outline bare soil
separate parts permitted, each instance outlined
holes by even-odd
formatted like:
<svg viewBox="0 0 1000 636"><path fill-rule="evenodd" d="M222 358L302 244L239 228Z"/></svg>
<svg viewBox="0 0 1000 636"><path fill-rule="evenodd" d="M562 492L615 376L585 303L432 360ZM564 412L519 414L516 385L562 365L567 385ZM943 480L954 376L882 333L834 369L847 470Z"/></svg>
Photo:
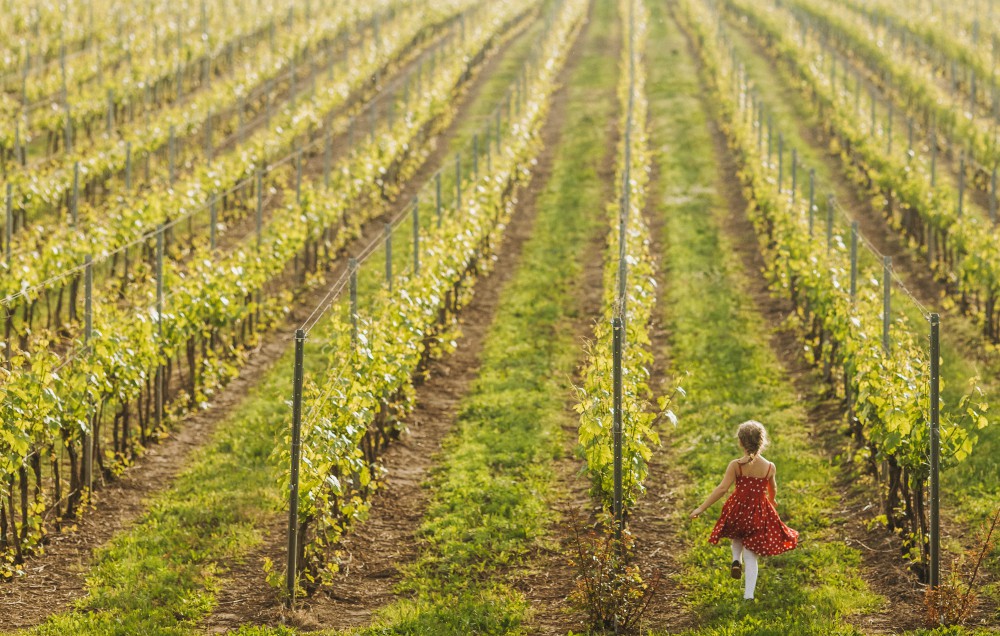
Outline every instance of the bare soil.
<svg viewBox="0 0 1000 636"><path fill-rule="evenodd" d="M288 334L301 323L327 292L325 286L300 293L292 310L281 326L262 335L261 343L235 378L218 395L207 410L191 413L176 423L173 430L160 434L160 443L150 446L141 457L116 480L103 485L93 493L91 507L74 526L64 522L62 532L54 532L47 537L44 554L31 557L24 566L25 576L0 584L0 624L9 629L29 628L39 624L52 614L69 609L72 603L86 595L85 578L92 561L93 551L110 540L116 534L133 526L145 511L153 495L169 487L186 465L186 459L192 451L205 445L212 438L218 423L225 420L280 358L291 342ZM355 253L381 236L383 221L391 215L386 214L366 226L360 236L343 253ZM328 280L336 280L346 271L347 259L341 255L329 265ZM415 192L422 182L419 175L404 187L404 194ZM269 520L268 533L285 532L277 520ZM384 99L388 88L396 83L390 79L373 99ZM443 155L448 144L439 144L436 153ZM397 71L405 75L413 61ZM429 174L425 168L421 173L425 180ZM409 196L400 196L399 201L407 201ZM295 285L290 274L288 284Z"/></svg>
<svg viewBox="0 0 1000 636"><path fill-rule="evenodd" d="M901 556L900 538L880 527L869 529L880 510L880 503L859 479L856 469L848 462L842 462L836 488L843 506L831 512L844 541L862 553L862 578L874 592L884 597L886 603L877 611L847 618L857 627L872 634L893 634L924 627L923 586L906 566ZM779 328L772 333L771 344L804 403L808 405L809 422L832 462L848 448L845 404L833 396L831 388L802 356L799 335L790 329ZM944 288L901 242L878 210L873 208L868 198L860 196L855 185L845 176L837 157L822 153L841 195L840 203L859 224L860 233L881 253L892 256L894 269L903 277L911 294L922 304L933 305L945 292ZM738 185L736 166L723 133L713 123L713 131L720 168L731 186L726 193L731 213L725 227L749 275L750 293L758 310L770 324L782 325L793 309L790 301L777 298L770 290L763 274L765 265L755 240L746 240L756 234L746 213L748 204ZM828 144L821 131L799 120L801 136L814 147L825 148ZM965 532L958 524L942 518L942 540ZM756 53L767 60L773 72L781 72L755 38L750 37ZM985 619L989 609L980 608L975 620ZM970 348L962 354L975 358L983 357Z"/></svg>
<svg viewBox="0 0 1000 636"><path fill-rule="evenodd" d="M658 585L642 621L645 626L676 633L696 625L696 618L682 601L685 591L680 581L681 565L676 558L688 548L677 532L683 522L682 491L676 486L685 478L676 465L676 451L669 441L669 430L661 429L664 444L651 455L646 482L647 491L634 508L629 524L635 542L635 550L644 580ZM660 259L655 276L658 291L655 312L650 337L654 359L651 384L656 396L668 393L671 383L669 350L670 332L665 322L669 274L662 262L669 247L662 242L665 220L658 210L665 188L658 161L654 160L650 178L650 184L645 214L651 235L651 254Z"/></svg>
<svg viewBox="0 0 1000 636"><path fill-rule="evenodd" d="M578 455L578 416L573 409L577 399L572 394L567 397L567 416L563 425L563 454L552 463L557 498L553 504L555 514L547 530L548 545L538 547L532 556L528 573L518 578L514 586L524 594L532 609L528 627L532 634L551 636L566 634L570 630L583 633L587 628L587 616L567 601L575 586L577 572L571 561L577 551L577 533L582 535L593 527L601 508L590 493L585 461ZM587 341L592 339L594 323L601 318L603 309L603 258L606 251L607 227L602 223L590 239L582 265L582 271L573 291L578 314L571 328L582 352ZM549 119L543 132L544 150L526 204L533 209L546 186L561 138L560 128L570 104L569 92L562 88L555 96ZM600 201L610 201L614 195L616 155L620 134L618 127L618 103L615 99L616 110L606 123L605 155L597 172L602 186ZM581 62L595 8L591 3L586 24L569 56L563 77L568 78ZM617 60L621 53L620 25L612 33L608 57ZM582 365L573 378L574 386L582 383Z"/></svg>
<svg viewBox="0 0 1000 636"><path fill-rule="evenodd" d="M479 371L480 357L488 327L492 324L502 290L517 269L523 245L532 234L536 209L529 203L545 170L545 160L541 158L526 192L518 196L519 205L504 233L504 241L497 252L494 272L475 282L474 297L461 314L462 331L455 353L430 362L426 380L417 386L416 405L403 436L386 450L381 461L389 477L373 501L369 519L346 535L340 545L346 564L332 586L299 603L293 612L286 611L277 595L264 583L263 564L266 557L277 563L283 562L284 517L278 513L267 524L267 535L262 545L242 562L231 565L224 588L217 594L218 608L202 625L211 633L223 633L244 624L289 624L301 629L345 629L369 624L375 611L394 599L394 587L402 579L401 568L418 556L417 534L430 496L423 484L436 460L443 441L453 428L460 404ZM457 134L463 118L461 114L437 142L434 151L397 199L405 204L445 158L450 140ZM472 102L501 62L503 49L491 56L464 96L462 108Z"/></svg>

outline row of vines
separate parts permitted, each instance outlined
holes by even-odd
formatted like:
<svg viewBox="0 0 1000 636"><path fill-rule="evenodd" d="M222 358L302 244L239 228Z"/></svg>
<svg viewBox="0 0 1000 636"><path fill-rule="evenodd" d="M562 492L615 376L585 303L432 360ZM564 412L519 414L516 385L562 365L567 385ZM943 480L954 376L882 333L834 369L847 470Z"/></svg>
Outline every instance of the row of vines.
<svg viewBox="0 0 1000 636"><path fill-rule="evenodd" d="M752 97L752 84L735 61L739 58L729 48L721 16L699 0L685 0L677 13L700 54L704 76L717 103L725 134L738 161L740 177L773 288L796 305L796 314L811 359L835 385L845 387L857 460L875 477L889 526L905 532L910 557L921 569L927 565L927 514L924 507L929 469L929 359L923 344L925 326L908 324L903 316L892 320L887 343L883 339L884 286L892 284L871 259L860 258L853 277L848 242L837 227L830 242L811 230L809 203L781 187L778 164L761 146L764 103ZM969 456L976 439L975 430L986 425L985 406L967 398L941 412L942 470ZM750 14L763 9L733 0L730 4Z"/></svg>
<svg viewBox="0 0 1000 636"><path fill-rule="evenodd" d="M556 85L555 80L582 25L587 3L583 0L565 0L554 7L536 54L529 59L520 78L507 94L507 127L502 137L497 129L497 151L488 150L487 166L459 176L455 186L459 193L448 210L439 210L436 223L420 231L415 263L375 291L364 313L358 313L348 299L334 300L332 306L321 308L333 323L319 355L329 356L323 376L307 379L303 409L296 572L301 572L299 583L305 591L323 584L338 570L337 541L348 526L366 516L372 492L378 487L382 473L379 464L380 451L398 434L404 417L413 407L414 384L427 359L451 348L457 313L470 299L474 281L488 271L507 222L514 209L519 186L527 180L540 147L539 135ZM275 459L285 466L290 461L291 439L282 439L276 444ZM491 134L481 136L489 149Z"/></svg>

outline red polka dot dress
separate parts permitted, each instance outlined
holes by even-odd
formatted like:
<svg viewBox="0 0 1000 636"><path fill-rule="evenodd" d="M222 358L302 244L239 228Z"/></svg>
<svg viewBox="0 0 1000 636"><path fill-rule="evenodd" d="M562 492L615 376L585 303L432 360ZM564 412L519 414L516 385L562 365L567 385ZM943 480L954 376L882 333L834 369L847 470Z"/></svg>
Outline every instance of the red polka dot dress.
<svg viewBox="0 0 1000 636"><path fill-rule="evenodd" d="M709 538L710 543L717 544L720 538L740 539L745 548L759 555L773 556L795 548L798 540L798 532L786 526L781 520L773 504L768 500L766 487L773 468L771 463L766 476L758 478L742 475L741 467L737 465L736 489L723 506L720 517Z"/></svg>

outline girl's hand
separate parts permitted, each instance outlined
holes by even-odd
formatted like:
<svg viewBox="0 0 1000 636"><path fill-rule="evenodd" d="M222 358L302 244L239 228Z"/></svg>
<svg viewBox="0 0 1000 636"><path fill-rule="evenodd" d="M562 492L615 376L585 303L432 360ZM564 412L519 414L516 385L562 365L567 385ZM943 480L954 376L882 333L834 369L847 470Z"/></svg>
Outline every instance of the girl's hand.
<svg viewBox="0 0 1000 636"><path fill-rule="evenodd" d="M690 519L694 519L698 518L701 514L703 512L699 509L697 509L690 513Z"/></svg>

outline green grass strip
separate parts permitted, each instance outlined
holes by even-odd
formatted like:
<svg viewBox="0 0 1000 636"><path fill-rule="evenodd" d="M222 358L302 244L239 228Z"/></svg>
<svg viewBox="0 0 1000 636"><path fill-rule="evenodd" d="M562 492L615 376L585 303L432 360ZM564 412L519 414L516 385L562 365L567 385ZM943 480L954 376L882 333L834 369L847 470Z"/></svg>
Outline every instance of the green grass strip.
<svg viewBox="0 0 1000 636"><path fill-rule="evenodd" d="M120 534L97 552L87 583L88 595L77 604L77 610L58 614L28 633L47 636L81 635L168 635L193 633L196 622L213 609L215 592L225 574L217 571L219 561L244 555L262 541L259 521L284 506L285 493L278 488L280 468L268 462L278 431L287 421L291 391L292 352L291 347L220 426L210 443L190 456L188 465L171 488L153 498L149 511L132 528ZM495 108L498 94L511 84L511 71L492 75L470 106L457 134L470 135ZM528 52L523 36L501 62L505 67L519 68ZM305 375L314 377L323 372L328 355L305 356ZM310 346L319 350L330 335L325 330L328 324L322 321L310 335ZM363 307L369 286L381 284L375 277L360 280L359 302Z"/></svg>
<svg viewBox="0 0 1000 636"><path fill-rule="evenodd" d="M815 111L795 85L785 66L779 64L776 74L767 58L762 56L742 28L729 28L728 33L754 83L755 89L768 106L774 122L774 152L777 157L777 132L784 133L785 144L786 188L790 182L791 147L797 149L800 167L816 169L817 227L826 227L824 200L827 193L834 193L838 200L847 201L851 195L837 178L839 167L833 169L823 158L826 148L812 144L801 134L805 128L817 130L820 126ZM979 377L978 385L983 391L982 401L992 404L1000 403L1000 359L996 348L983 340L980 329L957 310L951 297L944 297L936 311L943 310L941 335L942 365L942 395L947 405L955 405L968 390L968 379ZM977 432L978 442L972 454L962 462L942 474L942 515L957 514L958 520L970 527L976 527L993 513L1000 504L1000 481L996 477L1000 472L1000 426L990 426ZM910 325L920 329L925 323L918 308L898 293L893 302L893 311L905 313ZM945 537L943 549L956 554L964 549L959 538ZM804 170L797 177L801 195L807 197L808 175ZM861 259L869 263L872 256L863 248L860 253ZM987 565L994 571L1000 571L1000 558ZM846 225L844 218L837 216L838 228ZM1000 589L988 593L995 598L1000 597ZM984 349L979 355L971 355L978 347ZM999 547L993 553L1000 555Z"/></svg>
<svg viewBox="0 0 1000 636"><path fill-rule="evenodd" d="M528 608L522 595L510 586L509 567L522 564L551 521L552 473L549 463L563 451L561 426L574 418L566 409L571 377L581 353L572 326L580 310L575 292L591 238L602 229L602 190L598 171L606 153L606 124L614 115L615 60L605 55L616 22L613 2L600 0L588 33L583 56L568 85L571 103L556 153L552 177L539 202L533 237L525 244L519 271L504 290L497 314L487 336L479 375L461 408L455 432L446 442L443 461L431 478L434 494L421 531L422 551L418 561L408 568L400 590L406 597L382 611L375 625L360 634L498 634L523 633Z"/></svg>
<svg viewBox="0 0 1000 636"><path fill-rule="evenodd" d="M859 578L860 554L842 543L830 518L839 501L830 485L837 473L816 447L805 409L768 342L770 329L747 294L742 264L722 230L729 210L720 192L721 182L698 79L683 36L673 22L665 21L665 7L654 2L651 40L662 44L650 48L650 92L653 148L657 148L664 194L655 211L666 219L662 237L669 274L665 321L669 325L671 362L688 394L679 404L680 421L673 440L682 470L690 476L684 489L686 506L676 514L691 548L682 558L686 568L681 576L701 625L688 633L704 635L858 634L842 617L878 607L879 600ZM762 559L756 604L748 608L742 600L742 583L729 579L729 542L713 547L706 541L720 509L719 503L695 522L686 522L687 513L719 482L729 461L740 455L735 438L735 425L751 417L765 422L774 443L766 455L777 464L779 510L789 524L801 532L800 548L784 555Z"/></svg>

